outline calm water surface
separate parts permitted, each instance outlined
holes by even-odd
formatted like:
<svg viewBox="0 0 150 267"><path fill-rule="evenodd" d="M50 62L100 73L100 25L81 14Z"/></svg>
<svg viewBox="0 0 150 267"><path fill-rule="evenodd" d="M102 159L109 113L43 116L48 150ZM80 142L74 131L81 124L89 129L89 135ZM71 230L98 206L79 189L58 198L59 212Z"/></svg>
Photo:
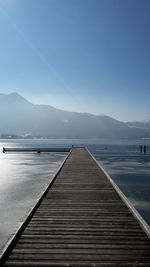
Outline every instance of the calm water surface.
<svg viewBox="0 0 150 267"><path fill-rule="evenodd" d="M96 150L92 150L94 156L101 164L107 172L124 193L134 206L139 212L148 224L150 225L150 153L144 154L139 153L139 151L125 150L124 147L124 152L119 150L115 151L100 150L102 151Z"/></svg>
<svg viewBox="0 0 150 267"><path fill-rule="evenodd" d="M8 239L14 231L17 225L26 215L39 197L39 195L46 187L52 179L54 175L58 169L61 165L66 155L65 153L7 153L3 154L2 151L2 147L0 149L0 251ZM19 142L16 145L9 143L9 145L6 143L1 143L0 145L10 147L15 146L19 147Z"/></svg>
<svg viewBox="0 0 150 267"><path fill-rule="evenodd" d="M49 183L64 159L66 155L65 153L43 153L39 154L35 153L2 153L2 147L69 147L73 145L87 146L96 159L99 161L132 203L138 210L146 221L150 224L150 158L149 141L144 141L142 142L137 140L133 141L123 140L107 140L103 139L99 140L62 140L0 140L0 247L2 248L14 230L18 222L20 222L35 203L39 195ZM148 145L147 154L141 154L139 151L139 144Z"/></svg>

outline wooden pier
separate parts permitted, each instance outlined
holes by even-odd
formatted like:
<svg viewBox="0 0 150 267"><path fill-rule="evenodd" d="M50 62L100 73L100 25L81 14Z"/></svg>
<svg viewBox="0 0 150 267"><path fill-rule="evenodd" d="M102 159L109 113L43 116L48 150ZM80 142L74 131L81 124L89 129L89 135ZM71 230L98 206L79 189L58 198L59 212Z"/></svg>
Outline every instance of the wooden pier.
<svg viewBox="0 0 150 267"><path fill-rule="evenodd" d="M29 152L35 152L39 153L44 152L68 152L72 149L70 148L27 148L29 147L21 148L17 148L13 147L11 148L3 147L3 153L10 152L14 152L12 153L17 152L17 153L20 152L24 152L22 153Z"/></svg>
<svg viewBox="0 0 150 267"><path fill-rule="evenodd" d="M48 190L38 204L22 228L16 236L2 257L1 266L27 266L29 267L38 266L42 267L47 266L62 266L71 266L77 267L81 266L118 267L133 266L131 267L144 266L150 266L150 243L148 226L141 219L130 205L125 203L123 194L117 192L115 187L104 172L88 152L85 148L74 148Z"/></svg>

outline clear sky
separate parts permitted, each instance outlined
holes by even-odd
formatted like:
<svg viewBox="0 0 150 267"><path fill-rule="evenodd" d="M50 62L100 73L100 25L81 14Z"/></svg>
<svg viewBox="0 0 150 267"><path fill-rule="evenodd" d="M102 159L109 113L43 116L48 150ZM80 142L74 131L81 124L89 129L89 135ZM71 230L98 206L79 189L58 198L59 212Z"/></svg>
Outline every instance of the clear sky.
<svg viewBox="0 0 150 267"><path fill-rule="evenodd" d="M105 114L124 121L133 120L141 120L150 119L150 0L0 0L0 93L6 93L17 92L29 100L34 103L48 104L62 109L74 111L89 112L95 114Z"/></svg>

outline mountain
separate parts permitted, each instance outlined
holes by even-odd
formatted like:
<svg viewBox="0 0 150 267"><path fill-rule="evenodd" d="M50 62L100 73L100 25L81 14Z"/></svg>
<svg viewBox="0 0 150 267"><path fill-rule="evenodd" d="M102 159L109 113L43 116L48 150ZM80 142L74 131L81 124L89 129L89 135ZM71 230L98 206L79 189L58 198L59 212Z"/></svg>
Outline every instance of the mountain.
<svg viewBox="0 0 150 267"><path fill-rule="evenodd" d="M0 94L0 134L10 134L19 135L30 134L35 137L60 138L142 138L150 136L150 129L143 129L135 127L131 127L127 124L123 122L118 121L108 116L102 116L94 115L87 113L70 112L54 108L54 107L46 105L35 105L31 103L17 93L12 93L8 95L4 94Z"/></svg>
<svg viewBox="0 0 150 267"><path fill-rule="evenodd" d="M146 121L141 121L127 122L127 125L130 127L136 128L134 127L144 129L150 129L150 120Z"/></svg>

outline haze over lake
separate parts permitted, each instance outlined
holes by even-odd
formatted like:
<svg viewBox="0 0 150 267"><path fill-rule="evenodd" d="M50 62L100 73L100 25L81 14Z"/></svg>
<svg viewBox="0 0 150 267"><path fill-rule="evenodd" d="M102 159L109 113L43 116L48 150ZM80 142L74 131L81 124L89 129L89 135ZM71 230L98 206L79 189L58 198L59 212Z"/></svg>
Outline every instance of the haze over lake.
<svg viewBox="0 0 150 267"><path fill-rule="evenodd" d="M144 123L140 122L137 127L137 123L129 122L131 123L119 121L109 116L103 115L95 115L88 113L71 112L58 109L52 106L46 105L36 105L30 102L26 99L20 95L16 93L12 93L10 94L0 94L0 134L1 138L11 137L18 138L18 136L26 138L36 137L51 138L57 138L71 139L76 138L80 139L87 138L101 138L114 139L121 138L128 139L145 138L150 139L150 122L148 121Z"/></svg>

